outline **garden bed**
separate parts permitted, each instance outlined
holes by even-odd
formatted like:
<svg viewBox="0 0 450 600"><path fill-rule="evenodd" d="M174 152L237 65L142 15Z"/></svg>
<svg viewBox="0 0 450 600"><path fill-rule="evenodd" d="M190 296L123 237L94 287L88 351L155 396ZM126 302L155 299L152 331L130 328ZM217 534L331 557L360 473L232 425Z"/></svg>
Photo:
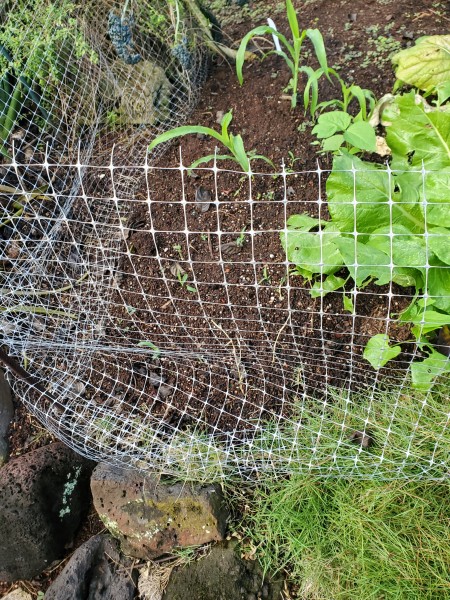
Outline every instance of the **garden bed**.
<svg viewBox="0 0 450 600"><path fill-rule="evenodd" d="M107 354L95 363L93 385L103 382L93 399L120 411L128 410L137 423L154 416L165 433L196 427L220 436L250 430L264 421L292 416L298 394L322 398L330 387L363 389L380 379L400 384L415 348L408 328L389 319L408 305L415 291L409 288L370 285L359 293L355 316L343 310L343 291L312 299L309 290L311 284L291 273L278 235L290 215L301 213L328 218L326 207L319 208L318 198L326 199L325 183L331 163L326 155L319 156L311 134L311 124L300 106L292 111L289 96L282 92L290 79L283 59L273 56L262 62L254 61L244 67L244 86L239 86L233 66L219 59L213 68L199 104L188 122L218 129L222 114L234 110L230 131L241 134L247 150L253 149L274 161L275 170L262 161L254 161L251 168L258 173L250 180L231 162L218 162L218 174L209 169L179 172L180 159L186 168L196 159L214 152L215 141L200 135L187 136L173 146L148 174L143 167L147 140L139 147L114 149L114 164L124 165L122 176L132 181L120 207L128 238L117 269L117 288L110 305L111 327L106 328L106 338L119 348L148 343L158 356L154 362L127 355L114 359L112 368ZM423 33L444 33L447 19L438 5L414 9L412 2L368 4L361 7L350 2L332 3L313 2L302 7L299 17L302 27L316 26L323 32L329 64L338 69L343 79L373 90L377 98L391 90L394 80L389 57ZM380 372L374 371L361 357L368 340L377 333L387 333L395 342L403 342L403 353ZM266 3L267 11L254 7L260 19L231 24L226 32L231 40L239 40L250 28L271 14L281 32L288 28L279 3ZM327 83L322 86L320 100L335 98L337 90ZM164 395L150 380L163 379ZM287 176L272 177L274 172L281 173L283 159Z"/></svg>

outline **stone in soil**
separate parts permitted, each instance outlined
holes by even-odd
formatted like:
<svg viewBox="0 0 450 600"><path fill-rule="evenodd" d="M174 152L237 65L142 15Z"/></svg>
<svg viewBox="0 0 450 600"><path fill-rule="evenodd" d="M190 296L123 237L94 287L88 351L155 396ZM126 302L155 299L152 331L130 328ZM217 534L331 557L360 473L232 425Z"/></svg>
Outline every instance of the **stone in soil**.
<svg viewBox="0 0 450 600"><path fill-rule="evenodd" d="M272 600L281 600L282 581L265 578L257 562L243 560L238 556L234 543L224 543L214 546L208 556L198 561L190 563L186 566L174 571L171 576L164 595L164 600L193 600L255 600L259 599Z"/></svg>
<svg viewBox="0 0 450 600"><path fill-rule="evenodd" d="M117 541L106 535L98 535L91 538L77 549L61 573L48 589L45 595L45 600L84 600L88 599L103 600L133 600L135 593L135 574L132 567L134 561L120 555Z"/></svg>
<svg viewBox="0 0 450 600"><path fill-rule="evenodd" d="M19 580L33 579L57 560L63 558L90 504L89 479L93 464L75 453L62 443L55 443L30 452L12 460L0 470L0 580L9 582Z"/></svg>
<svg viewBox="0 0 450 600"><path fill-rule="evenodd" d="M138 471L122 469L101 463L94 470L91 480L91 488L95 507L101 519L112 535L120 540L123 553L141 559L151 559L171 552L173 548L202 544L223 539L228 515L224 507L221 489L216 485L200 487L181 484L166 483L154 474L144 478Z"/></svg>

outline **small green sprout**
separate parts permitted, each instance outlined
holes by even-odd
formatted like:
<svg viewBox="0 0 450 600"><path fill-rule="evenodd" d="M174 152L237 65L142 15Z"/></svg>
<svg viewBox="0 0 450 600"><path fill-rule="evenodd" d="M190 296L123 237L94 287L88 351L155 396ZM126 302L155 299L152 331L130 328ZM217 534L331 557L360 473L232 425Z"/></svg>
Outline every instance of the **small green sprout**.
<svg viewBox="0 0 450 600"><path fill-rule="evenodd" d="M234 135L228 131L228 127L232 119L232 109L224 115L221 124L221 131L220 133L208 127L190 125L178 127L168 131L156 137L150 144L148 149L150 151L160 144L182 136L193 134L201 134L215 139L228 149L230 154L221 155L211 154L198 159L191 164L189 170L195 169L201 164L206 163L212 160L231 160L238 163L244 172L250 173L250 161L258 159L262 160L274 167L272 161L266 157L255 153L255 151L245 151L244 144L241 135Z"/></svg>

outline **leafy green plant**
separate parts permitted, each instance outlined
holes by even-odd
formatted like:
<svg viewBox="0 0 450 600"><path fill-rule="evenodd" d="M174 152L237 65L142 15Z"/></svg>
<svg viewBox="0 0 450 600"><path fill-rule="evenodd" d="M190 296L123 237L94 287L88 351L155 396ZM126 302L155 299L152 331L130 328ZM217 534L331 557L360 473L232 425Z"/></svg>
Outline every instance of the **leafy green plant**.
<svg viewBox="0 0 450 600"><path fill-rule="evenodd" d="M303 41L307 38L312 42L316 56L322 69L321 73L329 78L326 52L322 36L319 30L315 29L300 30L296 12L292 0L286 0L286 13L292 37L292 43L282 34L272 27L268 26L260 26L253 29L245 35L242 40L236 56L236 66L237 76L241 86L243 82L243 66L245 59L247 46L254 37L265 35L271 35L276 37L281 43L285 50L274 50L265 54L263 59L271 54L276 54L282 57L285 61L292 74L290 86L292 93L291 105L294 109L297 105L299 80L299 76L303 69L301 63Z"/></svg>
<svg viewBox="0 0 450 600"><path fill-rule="evenodd" d="M64 70L67 65L63 64L62 51L69 44L73 49L74 57L79 58L87 57L95 65L98 61L98 57L94 50L88 45L74 16L77 7L76 3L69 0L63 0L57 3L53 2L43 3L38 0L33 0L26 2L22 0L15 5L13 17L8 18L0 32L0 45L12 56L14 73L20 74L26 79L34 82L45 92L44 97L50 107L53 100L54 88L61 80ZM9 71L11 66L3 51L0 55L0 76Z"/></svg>
<svg viewBox="0 0 450 600"><path fill-rule="evenodd" d="M188 274L185 272L178 271L177 276L178 281L182 288L186 287L186 288L189 292L194 293L197 291L195 287L191 286L188 282Z"/></svg>
<svg viewBox="0 0 450 600"><path fill-rule="evenodd" d="M450 369L447 359L433 349L426 335L450 322L450 265L449 238L450 206L448 202L448 189L450 185L450 113L447 106L433 107L413 91L393 98L383 108L382 118L386 124L386 141L392 153L390 169L359 159L341 147L333 162L333 167L326 184L330 221L314 219L306 215L294 215L287 221L287 232L281 232L281 240L289 260L295 264L297 273L308 279L320 278L312 287L312 294L322 295L343 287L350 277L359 290L372 282L380 286L392 282L406 287L413 286L417 293L409 308L400 318L414 325L412 332L421 348L429 354L426 360L412 365L413 384L423 388L429 387L436 376ZM345 265L349 275L345 278L335 275ZM324 114L315 131L328 124ZM384 357L393 355L393 350L386 347ZM341 112L342 126L349 120ZM418 296L424 297L422 305Z"/></svg>
<svg viewBox="0 0 450 600"><path fill-rule="evenodd" d="M211 154L198 159L191 164L189 170L193 169L204 163L214 160L231 160L239 164L244 172L250 172L250 161L260 159L273 166L272 161L266 157L255 153L254 151L245 151L244 144L241 135L234 135L228 131L232 118L232 112L231 110L224 115L221 124L221 132L218 132L208 127L191 125L178 127L165 132L154 139L149 146L149 151L153 150L158 145L182 136L194 134L201 134L215 139L229 150L230 154L222 155Z"/></svg>
<svg viewBox="0 0 450 600"><path fill-rule="evenodd" d="M362 151L375 152L376 148L376 136L373 128L368 121L362 120L354 117L343 111L338 110L324 113L319 116L317 123L311 131L315 134L319 141L314 143L320 143L322 152L335 152L340 150L344 145L349 154L355 154Z"/></svg>
<svg viewBox="0 0 450 600"><path fill-rule="evenodd" d="M76 9L75 3L68 1L43 3L35 0L26 3L22 0L14 5L0 30L0 152L4 157L11 158L7 146L8 139L20 115L24 113L31 101L34 105L31 110L37 110L42 118L40 123L51 124L50 110L55 112L55 97L59 94L60 86L65 74L73 67L72 60L86 57L95 65L98 61L98 56L87 43L73 15Z"/></svg>
<svg viewBox="0 0 450 600"><path fill-rule="evenodd" d="M437 94L439 105L444 103L450 96L450 35L436 35L418 38L414 46L401 51L393 56L392 61L396 67L396 89L405 83L425 92L425 95Z"/></svg>

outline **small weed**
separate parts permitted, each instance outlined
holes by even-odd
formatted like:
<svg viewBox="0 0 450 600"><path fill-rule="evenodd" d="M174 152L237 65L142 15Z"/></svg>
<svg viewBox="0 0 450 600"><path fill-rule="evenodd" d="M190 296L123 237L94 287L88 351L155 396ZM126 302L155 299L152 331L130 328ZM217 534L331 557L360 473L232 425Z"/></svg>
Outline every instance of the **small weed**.
<svg viewBox="0 0 450 600"><path fill-rule="evenodd" d="M188 273L179 271L177 275L178 282L179 282L182 288L186 287L187 290L192 293L196 293L196 288L192 286L188 283Z"/></svg>
<svg viewBox="0 0 450 600"><path fill-rule="evenodd" d="M271 285L271 279L269 274L268 267L267 265L264 265L262 273L262 276L259 282L258 282L260 285L266 283L266 284Z"/></svg>
<svg viewBox="0 0 450 600"><path fill-rule="evenodd" d="M158 360L161 355L161 351L160 348L150 341L143 341L138 343L138 347L147 347L153 350L153 357Z"/></svg>
<svg viewBox="0 0 450 600"><path fill-rule="evenodd" d="M309 128L313 126L313 122L309 120L304 120L297 128L297 130L301 133L302 133L306 132ZM294 156L292 152L290 150L288 153L290 157L293 157ZM301 160L299 159L294 159L297 160Z"/></svg>
<svg viewBox="0 0 450 600"><path fill-rule="evenodd" d="M236 245L239 247L243 247L243 246L245 242L245 235L246 227L245 227L241 230L240 234L236 240Z"/></svg>
<svg viewBox="0 0 450 600"><path fill-rule="evenodd" d="M270 201L274 200L275 194L276 193L272 191L268 191L266 192L262 192L264 193L258 192L256 195L256 200L265 201Z"/></svg>
<svg viewBox="0 0 450 600"><path fill-rule="evenodd" d="M179 244L174 244L172 247L173 250L177 253L181 260L184 260L181 245Z"/></svg>

